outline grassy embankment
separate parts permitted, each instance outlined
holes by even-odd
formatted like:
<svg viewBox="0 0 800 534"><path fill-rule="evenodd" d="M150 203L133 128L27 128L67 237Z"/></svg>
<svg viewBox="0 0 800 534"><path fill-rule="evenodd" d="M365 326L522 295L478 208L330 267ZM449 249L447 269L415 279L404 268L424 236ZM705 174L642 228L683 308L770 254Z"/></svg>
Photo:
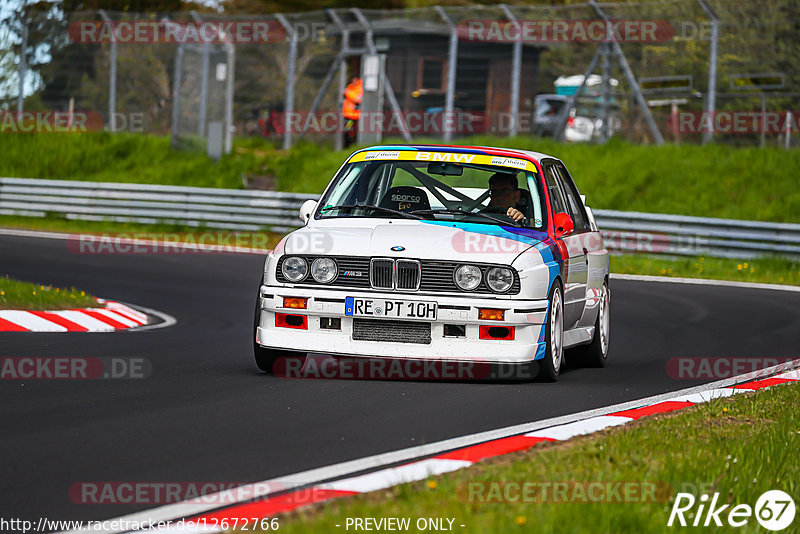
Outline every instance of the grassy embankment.
<svg viewBox="0 0 800 534"><path fill-rule="evenodd" d="M86 307L97 307L98 303L94 297L74 288L61 288L29 283L11 279L6 275L0 277L0 309L39 310L49 310L70 309Z"/></svg>
<svg viewBox="0 0 800 534"><path fill-rule="evenodd" d="M591 206L595 208L719 217L779 222L800 222L800 190L797 171L800 167L800 150L737 148L725 146L666 145L662 147L635 145L616 140L604 145L558 144L548 139L479 137L457 140L463 144L492 145L537 150L555 155L564 160ZM234 152L215 163L201 154L170 151L168 138L139 135L98 133L83 135L50 135L4 134L0 146L0 176L81 180L155 183L212 187L242 188L245 180L257 176L272 177L280 191L319 193L349 153L302 142L286 153L275 149L270 143L256 139L237 140Z"/></svg>
<svg viewBox="0 0 800 534"><path fill-rule="evenodd" d="M661 147L632 145L616 140L606 145L559 145L548 139L475 137L458 141L463 144L490 145L537 150L563 158L593 208L654 212L780 222L800 222L800 190L797 172L800 167L800 151L719 146L669 145ZM237 140L234 152L216 164L201 154L171 152L168 139L143 135L97 133L88 135L4 135L0 147L0 175L60 179L154 183L237 188L253 178L274 182L278 190L319 193L349 153L302 142L286 153L259 139ZM612 258L612 270L620 272L672 276L689 276L793 284L800 280L800 263L779 259L743 261L708 258L667 259L662 257L623 255ZM25 227L74 232L194 232L198 230L172 225L139 225L127 223L69 221L56 216L40 219L0 216L0 226ZM256 241L272 246L281 236L269 233Z"/></svg>

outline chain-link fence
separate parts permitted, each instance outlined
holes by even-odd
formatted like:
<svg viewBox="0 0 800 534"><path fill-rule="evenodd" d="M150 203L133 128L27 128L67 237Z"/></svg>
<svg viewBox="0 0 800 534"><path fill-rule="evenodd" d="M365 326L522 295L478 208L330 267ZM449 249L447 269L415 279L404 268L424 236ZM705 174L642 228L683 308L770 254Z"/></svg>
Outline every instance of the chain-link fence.
<svg viewBox="0 0 800 534"><path fill-rule="evenodd" d="M19 108L29 112L68 111L87 113L89 125L113 130L171 134L174 146L230 149L232 136L264 136L285 147L302 137L341 146L345 122L341 117L343 91L366 53L386 55L384 117L373 125L386 137L457 139L472 134L553 136L572 141L599 142L613 136L645 143L698 143L711 141L742 145L799 147L800 5L794 0L741 1L723 0L664 0L657 2L580 3L563 5L507 5L385 10L335 9L298 14L250 16L208 13L137 14L94 11L64 14L53 10L25 9L0 30L0 102L10 112ZM25 128L23 117L4 114L3 130Z"/></svg>

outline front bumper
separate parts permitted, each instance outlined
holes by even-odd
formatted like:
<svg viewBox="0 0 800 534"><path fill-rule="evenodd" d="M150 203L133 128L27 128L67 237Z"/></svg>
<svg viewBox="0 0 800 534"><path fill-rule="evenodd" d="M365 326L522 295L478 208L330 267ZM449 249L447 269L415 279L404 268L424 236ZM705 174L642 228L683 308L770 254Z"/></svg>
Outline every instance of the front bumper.
<svg viewBox="0 0 800 534"><path fill-rule="evenodd" d="M260 310L256 332L256 340L262 347L315 353L407 359L416 359L497 363L521 363L543 358L545 353L544 330L548 305L548 300L524 300L481 298L474 295L456 296L414 293L347 291L262 285L260 289ZM412 343L389 340L371 341L353 339L353 318L344 314L345 297L354 297L398 299L413 301L436 301L438 305L437 321L431 322L431 343ZM514 340L495 340L479 339L480 325L514 327ZM307 329L296 329L276 326L275 313L307 315ZM488 321L478 319L478 308L505 309L505 321ZM283 309L283 297L300 297L308 299L307 309ZM465 325L465 337L445 337L444 324ZM341 330L322 329L320 323L320 318L340 318Z"/></svg>

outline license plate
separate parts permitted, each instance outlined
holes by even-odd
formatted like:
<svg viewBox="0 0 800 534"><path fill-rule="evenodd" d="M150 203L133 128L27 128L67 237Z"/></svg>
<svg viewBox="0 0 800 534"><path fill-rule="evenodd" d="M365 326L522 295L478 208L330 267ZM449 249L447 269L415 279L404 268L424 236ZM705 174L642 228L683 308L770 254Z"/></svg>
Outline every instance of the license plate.
<svg viewBox="0 0 800 534"><path fill-rule="evenodd" d="M438 306L436 302L414 301L346 297L345 306L345 315L359 317L397 318L436 321Z"/></svg>

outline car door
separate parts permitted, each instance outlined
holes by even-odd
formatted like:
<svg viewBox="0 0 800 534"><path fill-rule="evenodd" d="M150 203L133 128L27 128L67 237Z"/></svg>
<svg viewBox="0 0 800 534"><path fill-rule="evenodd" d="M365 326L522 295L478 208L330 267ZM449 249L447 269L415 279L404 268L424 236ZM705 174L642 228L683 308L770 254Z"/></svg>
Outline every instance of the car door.
<svg viewBox="0 0 800 534"><path fill-rule="evenodd" d="M577 188L563 163L559 162L556 165L566 194L568 203L572 208L575 214L576 235L581 236L580 245L586 259L587 276L585 297L586 301L583 315L578 326L584 327L594 325L595 315L592 309L593 301L599 294L608 272L608 252L605 248L601 234L593 224Z"/></svg>
<svg viewBox="0 0 800 534"><path fill-rule="evenodd" d="M556 162L549 162L544 164L544 173L554 218L560 213L566 213L573 221L574 229L561 236L558 240L562 241L568 257L564 258L565 268L564 306L565 330L574 327L582 316L586 299L587 265L586 254L581 242L582 238L581 234L589 227L587 223L584 229L585 217L576 219L575 211L571 205L565 191Z"/></svg>

